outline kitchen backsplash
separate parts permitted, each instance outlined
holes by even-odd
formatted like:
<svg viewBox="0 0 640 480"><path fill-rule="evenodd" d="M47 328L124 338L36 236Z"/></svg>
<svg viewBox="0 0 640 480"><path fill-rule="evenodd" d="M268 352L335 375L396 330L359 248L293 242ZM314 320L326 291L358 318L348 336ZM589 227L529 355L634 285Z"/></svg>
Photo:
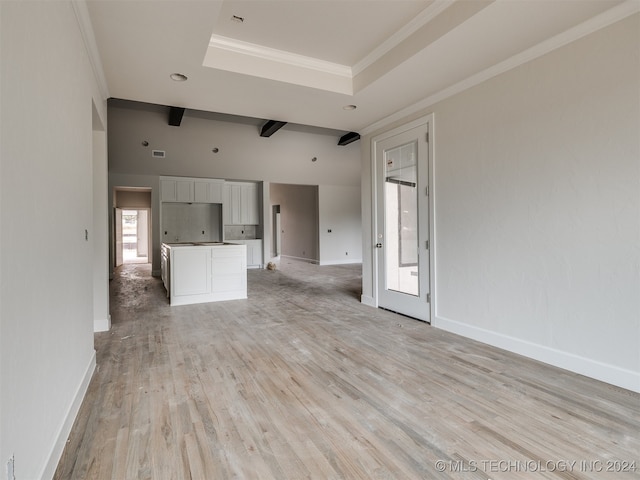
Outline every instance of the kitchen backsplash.
<svg viewBox="0 0 640 480"><path fill-rule="evenodd" d="M217 204L198 204L164 203L162 207L162 224L163 230L162 241L170 243L173 242L213 242L222 240L221 217L222 219L221 205Z"/></svg>
<svg viewBox="0 0 640 480"><path fill-rule="evenodd" d="M257 225L247 225L243 226L239 225L225 225L224 228L225 240L234 240L253 239L257 238Z"/></svg>

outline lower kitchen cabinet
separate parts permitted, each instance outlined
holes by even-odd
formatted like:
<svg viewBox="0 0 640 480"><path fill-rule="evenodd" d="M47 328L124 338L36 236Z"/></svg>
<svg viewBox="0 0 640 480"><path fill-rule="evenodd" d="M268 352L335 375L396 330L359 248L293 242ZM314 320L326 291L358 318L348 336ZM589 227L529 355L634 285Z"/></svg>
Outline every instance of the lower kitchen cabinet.
<svg viewBox="0 0 640 480"><path fill-rule="evenodd" d="M162 270L164 284L172 306L247 298L246 245L226 244L163 244L163 261Z"/></svg>
<svg viewBox="0 0 640 480"><path fill-rule="evenodd" d="M239 244L246 245L247 264L247 268L263 268L263 240L259 239L250 239L246 240L229 240L229 242Z"/></svg>

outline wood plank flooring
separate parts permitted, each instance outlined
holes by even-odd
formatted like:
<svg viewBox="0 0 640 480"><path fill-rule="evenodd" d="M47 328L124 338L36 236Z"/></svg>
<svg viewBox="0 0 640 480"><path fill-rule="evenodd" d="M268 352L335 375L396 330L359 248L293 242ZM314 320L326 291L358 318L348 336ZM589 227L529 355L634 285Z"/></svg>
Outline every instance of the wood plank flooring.
<svg viewBox="0 0 640 480"><path fill-rule="evenodd" d="M295 479L640 479L640 395L555 368L432 328L421 322L359 304L360 266L321 266L284 260L278 271L254 270L249 271L249 299L170 308L160 281L151 277L148 264L121 267L111 285L112 331L95 335L98 366L54 478L58 479L142 480Z"/></svg>

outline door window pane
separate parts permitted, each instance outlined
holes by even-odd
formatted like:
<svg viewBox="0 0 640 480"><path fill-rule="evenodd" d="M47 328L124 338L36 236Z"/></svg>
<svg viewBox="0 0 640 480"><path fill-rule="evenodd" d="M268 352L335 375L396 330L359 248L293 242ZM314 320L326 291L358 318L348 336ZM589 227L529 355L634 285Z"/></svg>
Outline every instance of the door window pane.
<svg viewBox="0 0 640 480"><path fill-rule="evenodd" d="M419 295L418 257L418 215L416 150L417 144L413 142L385 151L385 246L386 288L390 290L413 295Z"/></svg>

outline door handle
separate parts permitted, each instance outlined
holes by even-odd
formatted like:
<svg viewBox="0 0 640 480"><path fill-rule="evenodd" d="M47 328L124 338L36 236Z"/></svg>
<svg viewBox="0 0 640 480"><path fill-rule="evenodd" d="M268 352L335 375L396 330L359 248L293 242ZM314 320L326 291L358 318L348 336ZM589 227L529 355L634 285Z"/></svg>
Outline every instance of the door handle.
<svg viewBox="0 0 640 480"><path fill-rule="evenodd" d="M382 243L378 243L374 246L377 248L382 248L383 244L382 246Z"/></svg>

